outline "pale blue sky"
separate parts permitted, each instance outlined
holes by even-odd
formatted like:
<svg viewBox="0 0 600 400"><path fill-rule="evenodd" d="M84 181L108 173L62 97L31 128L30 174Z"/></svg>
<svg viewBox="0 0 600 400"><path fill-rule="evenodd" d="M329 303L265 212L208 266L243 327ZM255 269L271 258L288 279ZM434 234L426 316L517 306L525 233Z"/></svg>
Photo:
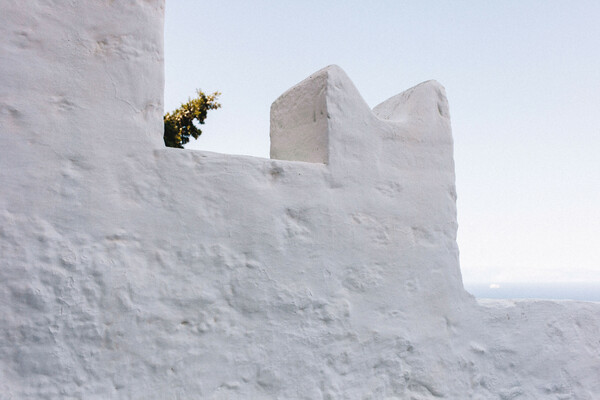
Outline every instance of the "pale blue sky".
<svg viewBox="0 0 600 400"><path fill-rule="evenodd" d="M600 281L600 1L590 1L312 1L223 1L167 0L165 36L166 67L165 110L173 109L199 89L222 92L222 109L210 112L201 137L187 148L269 157L269 105L284 91L325 65L336 64L344 69L371 106L425 80L436 79L445 86L449 98L455 144L458 199L459 237L463 275L466 282L525 281Z"/></svg>

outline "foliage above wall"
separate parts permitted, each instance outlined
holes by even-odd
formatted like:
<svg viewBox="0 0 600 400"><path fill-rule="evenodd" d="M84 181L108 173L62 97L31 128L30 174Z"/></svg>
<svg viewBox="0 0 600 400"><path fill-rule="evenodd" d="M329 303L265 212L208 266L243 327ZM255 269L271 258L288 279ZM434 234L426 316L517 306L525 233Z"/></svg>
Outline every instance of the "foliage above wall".
<svg viewBox="0 0 600 400"><path fill-rule="evenodd" d="M184 148L184 145L189 142L191 136L197 139L202 133L197 125L204 124L208 110L221 108L221 104L217 102L218 97L222 93L216 92L207 95L202 90L197 90L197 97L189 100L174 111L164 114L164 142L167 147Z"/></svg>

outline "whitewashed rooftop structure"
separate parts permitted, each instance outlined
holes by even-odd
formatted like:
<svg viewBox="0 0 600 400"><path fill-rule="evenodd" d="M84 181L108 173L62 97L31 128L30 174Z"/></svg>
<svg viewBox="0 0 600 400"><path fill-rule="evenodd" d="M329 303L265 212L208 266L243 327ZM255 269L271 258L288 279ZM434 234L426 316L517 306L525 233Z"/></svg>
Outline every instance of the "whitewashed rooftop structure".
<svg viewBox="0 0 600 400"><path fill-rule="evenodd" d="M0 369L0 399L584 399L600 398L600 304L562 301L477 301L463 289L458 258L453 153L448 105L443 87L434 81L425 82L370 109L340 67L330 66L314 74L276 99L271 110L271 158L266 159L163 148L162 140L163 88L163 0L69 2L8 0L0 3Z"/></svg>

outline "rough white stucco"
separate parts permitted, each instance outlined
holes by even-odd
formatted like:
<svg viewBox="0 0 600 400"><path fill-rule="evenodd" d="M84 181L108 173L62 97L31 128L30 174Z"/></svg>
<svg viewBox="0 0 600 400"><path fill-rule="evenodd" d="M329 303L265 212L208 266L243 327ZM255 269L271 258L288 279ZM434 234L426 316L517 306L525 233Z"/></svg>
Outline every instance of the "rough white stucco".
<svg viewBox="0 0 600 400"><path fill-rule="evenodd" d="M600 392L600 304L538 301L477 301L463 290L458 259L452 142L448 107L443 87L434 81L422 83L370 110L343 71L333 66L319 71L283 95L272 107L272 160L162 148L163 49L162 42L163 0L71 2L6 0L0 3L0 264L0 399L200 399L516 399L597 399Z"/></svg>

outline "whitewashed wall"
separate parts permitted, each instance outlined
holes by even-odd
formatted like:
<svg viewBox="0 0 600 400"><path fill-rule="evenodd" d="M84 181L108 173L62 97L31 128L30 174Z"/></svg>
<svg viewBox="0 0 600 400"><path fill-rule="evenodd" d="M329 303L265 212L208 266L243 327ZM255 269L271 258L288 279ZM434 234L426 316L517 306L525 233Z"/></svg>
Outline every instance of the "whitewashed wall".
<svg viewBox="0 0 600 400"><path fill-rule="evenodd" d="M4 0L0 5L0 340L0 399L339 399L513 399L596 399L600 390L600 305L587 302L476 302L462 287L456 242L455 186L449 111L443 87L432 81L416 86L370 110L343 71L335 66L322 69L281 96L273 105L271 115L272 160L162 148L163 53L162 30L164 3L158 0L73 2Z"/></svg>

